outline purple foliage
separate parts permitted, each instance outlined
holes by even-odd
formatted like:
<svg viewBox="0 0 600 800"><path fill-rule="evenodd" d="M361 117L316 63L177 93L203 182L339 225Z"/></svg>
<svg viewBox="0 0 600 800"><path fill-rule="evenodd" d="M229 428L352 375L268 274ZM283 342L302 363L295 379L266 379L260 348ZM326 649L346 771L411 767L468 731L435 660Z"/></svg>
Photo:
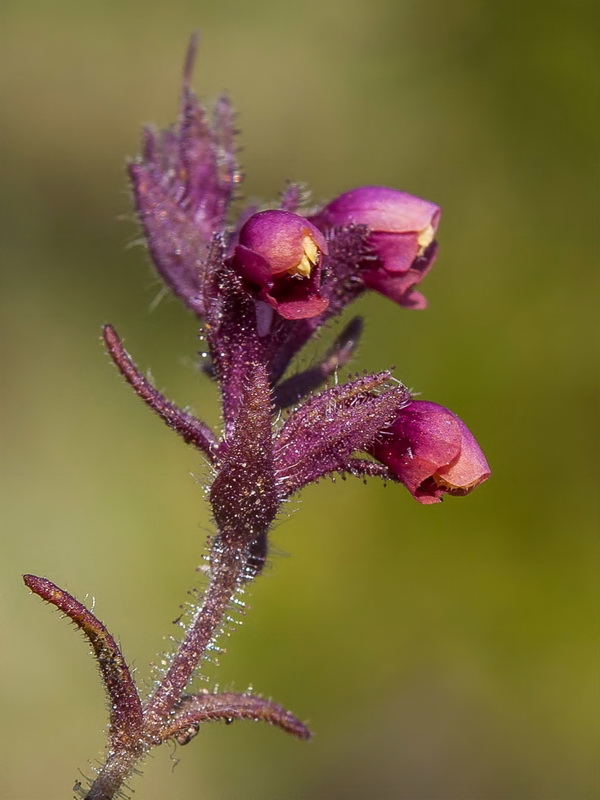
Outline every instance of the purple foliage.
<svg viewBox="0 0 600 800"><path fill-rule="evenodd" d="M189 87L197 41L193 39L186 59L179 121L165 132L144 131L141 157L128 166L136 207L155 268L174 294L197 315L209 351L206 372L217 385L222 403L223 429L218 433L159 393L130 358L113 327L104 326L104 339L109 355L135 393L181 438L201 451L213 471L208 494L216 529L210 545L209 585L153 692L142 701L116 641L87 609L48 580L26 576L26 585L73 620L92 643L112 706L107 759L90 788L75 787L88 800L111 800L142 756L166 739L189 743L202 722L218 719L262 719L305 740L310 734L304 725L279 705L252 694L187 693L187 688L205 654L216 643L234 599L261 570L268 555L268 534L287 497L324 476L335 473L402 482L420 503L439 502L443 493L464 494L489 477L489 468L473 436L455 415L436 404L413 400L409 391L387 371L359 376L338 385L337 374L355 352L364 323L357 317L349 322L319 360L304 371L289 370L293 357L330 321L370 288L409 308L422 308L426 301L415 289L433 262L440 211L433 203L385 187L364 187L344 193L323 208L307 210L304 188L290 183L282 193L279 208L247 209L232 213L235 190L241 179L235 156L233 115L227 99L221 99L210 116ZM336 385L322 388L334 376Z"/></svg>

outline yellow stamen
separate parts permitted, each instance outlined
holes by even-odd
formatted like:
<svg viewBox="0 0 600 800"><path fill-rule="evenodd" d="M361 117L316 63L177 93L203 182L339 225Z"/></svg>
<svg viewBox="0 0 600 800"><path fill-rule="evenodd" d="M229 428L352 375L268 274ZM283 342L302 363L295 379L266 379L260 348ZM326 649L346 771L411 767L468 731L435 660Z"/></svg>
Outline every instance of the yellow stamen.
<svg viewBox="0 0 600 800"><path fill-rule="evenodd" d="M310 276L312 269L318 261L319 250L311 236L305 235L302 240L303 254L299 263L288 270L291 275L295 275L306 278Z"/></svg>
<svg viewBox="0 0 600 800"><path fill-rule="evenodd" d="M432 225L428 224L426 228L419 232L417 236L417 242L419 246L418 253L419 256L422 255L426 248L430 245L433 240L435 235L435 231Z"/></svg>
<svg viewBox="0 0 600 800"><path fill-rule="evenodd" d="M468 490L475 487L480 482L479 478L475 480L470 483L463 485L452 484L443 477L436 473L432 474L432 479L436 485L442 488L446 488L450 490Z"/></svg>

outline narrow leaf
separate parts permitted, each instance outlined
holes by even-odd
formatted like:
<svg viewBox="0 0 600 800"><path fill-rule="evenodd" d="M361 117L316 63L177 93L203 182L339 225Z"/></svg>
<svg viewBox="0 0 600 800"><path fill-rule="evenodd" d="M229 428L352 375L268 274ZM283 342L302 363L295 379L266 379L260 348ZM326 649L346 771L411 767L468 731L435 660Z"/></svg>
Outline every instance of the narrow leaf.
<svg viewBox="0 0 600 800"><path fill-rule="evenodd" d="M207 425L190 414L180 409L158 392L139 370L124 348L114 328L110 325L105 325L103 329L103 338L110 356L120 372L136 393L168 426L182 437L186 443L191 443L205 454L211 462L215 463L215 453L217 441L214 435Z"/></svg>
<svg viewBox="0 0 600 800"><path fill-rule="evenodd" d="M83 633L91 644L109 700L110 710L110 722L109 739L111 750L136 749L142 728L142 707L136 687L120 649L115 640L103 624L84 606L72 596L48 580L32 575L24 575L23 580L30 590L65 614Z"/></svg>
<svg viewBox="0 0 600 800"><path fill-rule="evenodd" d="M274 391L274 407L283 408L292 405L323 384L326 380L351 359L358 345L362 331L363 325L361 317L355 317L348 323L317 365L309 369L292 376L277 386Z"/></svg>
<svg viewBox="0 0 600 800"><path fill-rule="evenodd" d="M181 744L187 744L198 732L200 724L207 721L222 720L229 722L242 719L267 722L303 740L308 740L311 734L308 728L293 715L278 704L255 695L229 692L220 694L205 693L185 696L179 705L175 713L161 733L163 741L173 737Z"/></svg>

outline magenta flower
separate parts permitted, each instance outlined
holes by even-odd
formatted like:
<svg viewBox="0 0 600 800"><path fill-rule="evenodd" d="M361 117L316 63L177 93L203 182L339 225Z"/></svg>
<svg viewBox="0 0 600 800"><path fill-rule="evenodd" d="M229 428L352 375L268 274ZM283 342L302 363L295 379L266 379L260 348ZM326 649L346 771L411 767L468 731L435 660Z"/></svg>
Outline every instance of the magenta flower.
<svg viewBox="0 0 600 800"><path fill-rule="evenodd" d="M474 437L464 423L455 415L443 406L428 401L413 401L400 411L396 419L369 451L378 460L388 467L395 478L402 482L415 498L423 504L440 503L443 494L465 495L490 476L490 470L486 460Z"/></svg>
<svg viewBox="0 0 600 800"><path fill-rule="evenodd" d="M327 245L323 234L307 220L295 214L280 210L269 210L252 215L242 227L232 261L235 268L259 298L273 308L283 317L290 320L316 317L328 307L328 300L320 295L321 266L322 256L327 254Z"/></svg>
<svg viewBox="0 0 600 800"><path fill-rule="evenodd" d="M428 271L435 258L437 246L434 240L441 212L437 205L401 191L379 186L367 186L351 190L337 197L310 220L322 230L352 225L366 226L369 230L368 241L375 256L364 260L361 265L360 275L366 287L373 289L403 306L413 308L423 308L426 304L425 297L414 289Z"/></svg>

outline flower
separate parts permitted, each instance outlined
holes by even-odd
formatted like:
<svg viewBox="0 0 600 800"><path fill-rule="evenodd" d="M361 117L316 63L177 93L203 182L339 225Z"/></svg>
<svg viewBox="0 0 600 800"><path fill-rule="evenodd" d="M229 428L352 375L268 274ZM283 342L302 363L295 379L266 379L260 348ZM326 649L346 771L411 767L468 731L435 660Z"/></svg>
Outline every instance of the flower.
<svg viewBox="0 0 600 800"><path fill-rule="evenodd" d="M232 264L258 297L287 319L302 319L317 316L327 308L328 300L320 295L321 266L322 256L327 254L327 245L323 234L306 219L290 212L278 210L269 210L255 214L249 218L240 230L239 241L234 251Z"/></svg>
<svg viewBox="0 0 600 800"><path fill-rule="evenodd" d="M414 401L401 410L393 424L383 432L383 436L369 449L370 454L385 465L398 480L404 484L416 500L424 504L440 502L443 494L466 495L490 476L490 469L483 454L471 432L457 416L442 406L428 401Z"/></svg>
<svg viewBox="0 0 600 800"><path fill-rule="evenodd" d="M414 289L430 268L436 255L437 246L434 240L441 212L437 205L401 191L379 186L366 186L351 190L337 197L310 219L316 225L323 230L350 225L364 225L370 230L369 243L373 249L374 257L361 263L360 275L365 285L405 307L422 308L426 305L425 298Z"/></svg>

